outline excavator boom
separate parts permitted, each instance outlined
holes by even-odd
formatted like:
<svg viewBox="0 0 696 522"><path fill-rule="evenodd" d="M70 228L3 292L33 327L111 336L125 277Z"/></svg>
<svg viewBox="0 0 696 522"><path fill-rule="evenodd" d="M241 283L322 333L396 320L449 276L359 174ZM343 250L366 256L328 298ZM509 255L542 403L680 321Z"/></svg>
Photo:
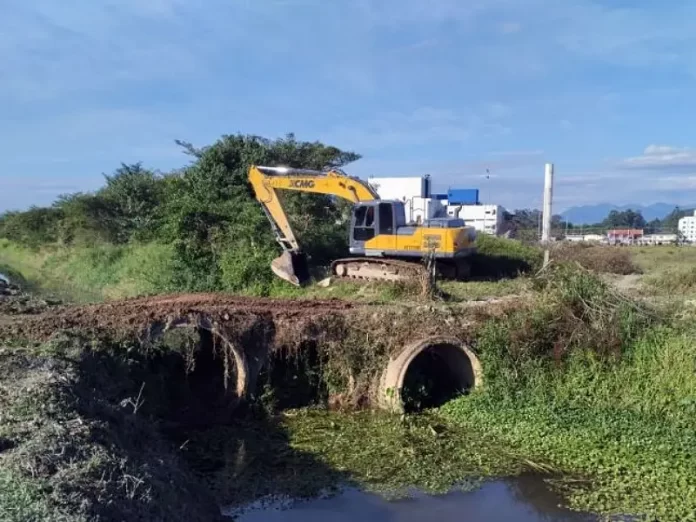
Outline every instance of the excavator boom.
<svg viewBox="0 0 696 522"><path fill-rule="evenodd" d="M378 199L378 195L368 185L357 178L351 177L337 170L323 171L277 167L250 166L248 177L257 198L272 225L277 240L283 249L283 253L271 263L271 269L279 277L297 286L305 284L309 279L309 272L305 255L302 252L276 190L278 189L332 195L337 196L355 203L363 201L370 201Z"/></svg>

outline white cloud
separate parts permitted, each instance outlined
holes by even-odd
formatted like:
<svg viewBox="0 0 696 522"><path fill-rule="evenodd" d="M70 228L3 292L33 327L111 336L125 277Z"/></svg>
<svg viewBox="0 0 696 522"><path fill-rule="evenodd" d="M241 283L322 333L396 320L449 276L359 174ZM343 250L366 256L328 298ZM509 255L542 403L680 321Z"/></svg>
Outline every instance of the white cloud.
<svg viewBox="0 0 696 522"><path fill-rule="evenodd" d="M621 160L618 164L620 168L627 169L642 169L660 171L670 171L687 169L696 171L696 149L692 148L677 147L666 145L658 145L652 144L645 148L642 155L631 157Z"/></svg>

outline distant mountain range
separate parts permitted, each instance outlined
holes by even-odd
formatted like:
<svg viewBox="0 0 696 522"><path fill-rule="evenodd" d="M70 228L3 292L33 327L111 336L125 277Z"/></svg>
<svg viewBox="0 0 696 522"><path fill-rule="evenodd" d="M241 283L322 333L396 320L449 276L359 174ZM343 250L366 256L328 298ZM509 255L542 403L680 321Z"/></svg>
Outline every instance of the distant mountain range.
<svg viewBox="0 0 696 522"><path fill-rule="evenodd" d="M603 221L612 210L624 211L630 209L641 212L646 221L650 221L654 219L662 219L671 213L678 205L665 203L657 203L645 206L638 204L616 205L605 203L600 204L571 207L561 214L564 219L573 224L593 224Z"/></svg>

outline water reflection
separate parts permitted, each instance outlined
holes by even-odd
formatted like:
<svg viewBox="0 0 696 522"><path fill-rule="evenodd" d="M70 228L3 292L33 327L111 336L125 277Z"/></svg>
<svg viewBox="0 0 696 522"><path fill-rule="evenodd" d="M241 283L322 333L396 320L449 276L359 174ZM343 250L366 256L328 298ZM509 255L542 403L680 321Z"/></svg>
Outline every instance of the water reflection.
<svg viewBox="0 0 696 522"><path fill-rule="evenodd" d="M246 512L237 519L241 522L356 522L419 522L424 521L451 522L548 522L552 521L567 522L596 521L597 517L588 514L572 512L559 506L561 499L549 490L540 477L526 476L510 480L491 482L472 492L455 492L440 496L417 495L407 499L388 501L379 496L349 489L337 497L274 506L270 508Z"/></svg>

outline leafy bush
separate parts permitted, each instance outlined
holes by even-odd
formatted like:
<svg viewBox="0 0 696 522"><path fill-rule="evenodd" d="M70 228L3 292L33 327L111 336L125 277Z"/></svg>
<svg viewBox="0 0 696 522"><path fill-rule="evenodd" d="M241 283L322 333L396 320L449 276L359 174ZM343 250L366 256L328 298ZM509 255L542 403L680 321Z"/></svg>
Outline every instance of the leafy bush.
<svg viewBox="0 0 696 522"><path fill-rule="evenodd" d="M552 249L551 257L554 261L563 262L576 262L587 269L602 273L608 273L622 275L640 273L640 269L634 262L631 254L626 248L593 245L587 244L563 244Z"/></svg>
<svg viewBox="0 0 696 522"><path fill-rule="evenodd" d="M0 217L0 236L20 243L30 247L35 248L41 245L55 241L58 236L58 230L60 223L64 216L61 210L56 208L45 208L33 207L24 212L8 212Z"/></svg>
<svg viewBox="0 0 696 522"><path fill-rule="evenodd" d="M692 266L686 266L672 268L644 278L644 284L654 292L672 295L681 295L696 292L696 267Z"/></svg>
<svg viewBox="0 0 696 522"><path fill-rule="evenodd" d="M615 292L609 285L593 274L583 269L562 265L549 269L533 280L533 285L542 297L532 308L524 308L486 324L480 333L478 348L486 360L484 368L492 383L498 383L501 401L510 396L510 390L528 386L530 379L534 379L543 368L562 367L574 352L589 352L600 360L614 360L621 357L632 342L657 320L653 312Z"/></svg>
<svg viewBox="0 0 696 522"><path fill-rule="evenodd" d="M187 143L178 142L194 160L182 169L166 174L159 174L143 168L141 164L123 165L112 174L105 176L106 186L91 194L79 193L61 196L50 208L33 208L25 212L7 213L0 218L0 236L31 248L59 244L72 247L94 247L96 256L116 254L119 249L110 249L109 245L132 245L155 240L166 245L174 257L163 264L167 271L162 273L157 282L143 290L165 287L169 289L206 291L223 288L237 291L255 285L264 293L268 290L271 278L268 262L279 253L268 221L247 183L247 171L250 164L280 165L321 170L330 167L340 167L359 158L357 154L315 142L299 142L291 134L282 139L269 140L256 136L224 136L210 147L198 149ZM313 264L323 264L345 253L346 249L345 207L329 196L297 193L283 194L289 216L302 246ZM85 259L85 266L114 266L117 260ZM114 281L103 282L112 287Z"/></svg>
<svg viewBox="0 0 696 522"><path fill-rule="evenodd" d="M472 273L474 277L495 279L516 277L522 274L538 271L541 267L543 259L543 252L537 247L526 245L516 240L497 237L479 233L476 240L477 251L472 260Z"/></svg>

